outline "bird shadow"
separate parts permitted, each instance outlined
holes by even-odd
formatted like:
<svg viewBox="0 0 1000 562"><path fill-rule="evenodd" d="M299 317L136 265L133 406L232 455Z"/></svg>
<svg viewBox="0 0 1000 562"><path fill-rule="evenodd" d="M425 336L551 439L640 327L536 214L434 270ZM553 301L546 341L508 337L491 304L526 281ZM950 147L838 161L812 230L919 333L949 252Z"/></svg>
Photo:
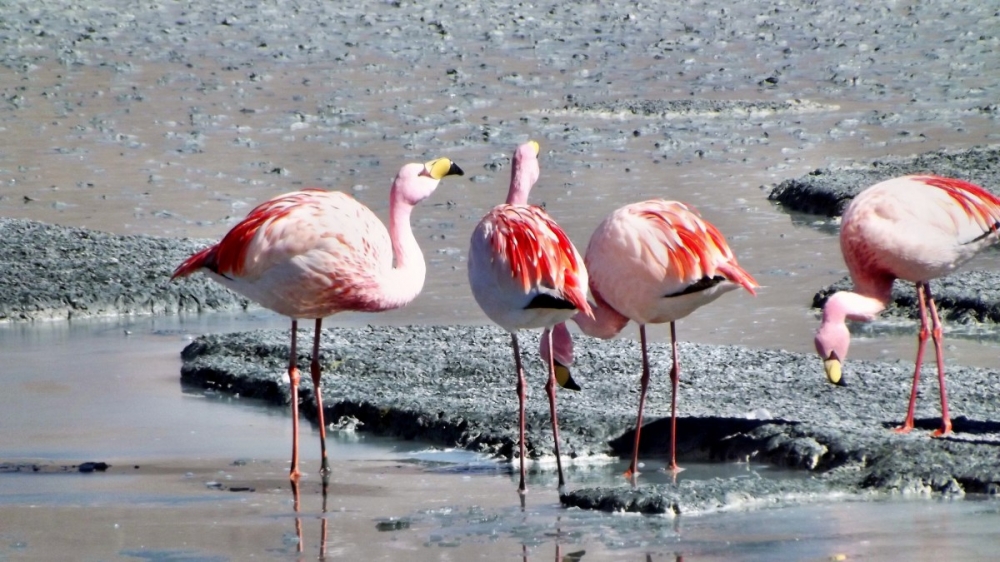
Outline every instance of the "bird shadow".
<svg viewBox="0 0 1000 562"><path fill-rule="evenodd" d="M952 417L952 429L953 433L939 438L943 440L970 443L977 443L995 446L1000 446L1000 421L970 419L965 416ZM941 417L936 417L914 418L914 429L930 431L941 429ZM901 421L884 421L880 424L887 429L894 429L901 425ZM997 439L968 439L963 435L974 435L979 436L994 435Z"/></svg>
<svg viewBox="0 0 1000 562"><path fill-rule="evenodd" d="M703 417L677 417L677 458L691 461L702 460L716 461L731 460L742 456L741 440L737 436L747 434L765 425L797 425L798 422L776 419L753 419L710 416ZM645 423L642 428L639 455L648 456L662 454L670 448L670 417L665 417ZM627 457L631 456L635 437L634 427L608 443L616 455Z"/></svg>

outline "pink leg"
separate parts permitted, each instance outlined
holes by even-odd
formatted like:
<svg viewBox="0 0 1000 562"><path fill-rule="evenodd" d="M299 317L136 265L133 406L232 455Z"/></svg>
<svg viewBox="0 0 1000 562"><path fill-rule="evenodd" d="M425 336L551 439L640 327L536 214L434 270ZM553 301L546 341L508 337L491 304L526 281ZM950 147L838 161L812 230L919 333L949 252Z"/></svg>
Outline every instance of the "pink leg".
<svg viewBox="0 0 1000 562"><path fill-rule="evenodd" d="M917 282L916 285L920 315L920 328L918 334L918 345L915 368L912 385L910 398L907 415L903 425L894 430L899 433L909 433L914 427L914 416L917 393L920 374L926 342L929 336L926 306L924 288L924 282Z"/></svg>
<svg viewBox="0 0 1000 562"><path fill-rule="evenodd" d="M679 364L676 335L675 332L675 323L671 321L672 362L673 362L670 374L672 386L671 413L671 445L670 452L671 460L667 470L675 474L681 471L676 462L676 421L677 401L679 386Z"/></svg>
<svg viewBox="0 0 1000 562"><path fill-rule="evenodd" d="M319 352L321 332L321 325L322 319L316 319L313 350L311 365L311 374L316 402L319 429L321 444L321 477L328 478L330 471L327 453L326 444L324 413L321 390L321 368L319 360Z"/></svg>
<svg viewBox="0 0 1000 562"><path fill-rule="evenodd" d="M554 443L554 449L557 461L558 479L558 487L561 494L565 484L561 462L556 403L556 380L552 344L552 334L549 330L547 339L547 343L549 350L549 374L548 381L545 387L548 396L550 408L550 415L552 424Z"/></svg>
<svg viewBox="0 0 1000 562"><path fill-rule="evenodd" d="M291 396L291 401L293 433L292 456L290 474L290 479L297 482L301 474L299 470L298 440L299 432L298 399L298 389L300 378L299 372L296 364L297 352L297 320L292 319L289 368L288 372Z"/></svg>
<svg viewBox="0 0 1000 562"><path fill-rule="evenodd" d="M645 328L644 324L639 325L640 334L642 365L643 369L640 385L640 398L638 410L633 451L633 456L629 467L625 474L626 478L632 478L638 474L637 467L644 403L647 392L650 377Z"/></svg>
<svg viewBox="0 0 1000 562"><path fill-rule="evenodd" d="M517 374L517 382L516 389L519 401L519 436L520 458L520 480L518 490L522 495L526 493L525 477L526 473L525 468L526 446L526 418L525 410L526 392L526 383L520 355L519 346L516 333L511 332L512 346L514 355Z"/></svg>
<svg viewBox="0 0 1000 562"><path fill-rule="evenodd" d="M942 415L942 427L934 432L932 436L937 437L945 435L952 431L952 425L950 419L945 382L943 352L942 348L943 332L935 303L929 289L929 285L925 285L927 296L933 322L933 329L931 333L935 346L940 392Z"/></svg>

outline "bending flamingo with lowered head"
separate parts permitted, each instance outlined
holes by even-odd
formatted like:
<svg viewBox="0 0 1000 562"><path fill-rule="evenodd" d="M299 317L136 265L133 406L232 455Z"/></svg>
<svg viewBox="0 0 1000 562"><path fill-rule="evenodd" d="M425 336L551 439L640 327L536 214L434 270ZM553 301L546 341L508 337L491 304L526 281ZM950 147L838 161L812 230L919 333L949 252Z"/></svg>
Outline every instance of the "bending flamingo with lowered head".
<svg viewBox="0 0 1000 562"><path fill-rule="evenodd" d="M405 164L398 173L391 187L388 231L371 210L345 193L310 189L283 194L257 206L218 243L191 256L174 271L172 279L203 271L219 283L280 314L292 318L289 368L293 433L290 479L296 483L300 476L298 457L298 388L300 377L296 362L297 320L316 319L311 367L321 444L321 473L325 479L329 474L320 384L319 348L322 318L344 311L376 312L399 308L413 300L422 291L426 270L423 256L411 229L410 216L415 205L431 195L445 175L462 175L462 169L445 157L422 163Z"/></svg>
<svg viewBox="0 0 1000 562"><path fill-rule="evenodd" d="M677 397L680 371L675 323L725 293L741 287L753 295L759 286L750 274L741 268L722 234L684 203L655 199L621 207L605 218L592 235L587 248L585 262L590 278L590 291L594 298L593 317L577 314L572 318L585 334L603 339L610 339L619 333L630 320L638 322L642 359L642 373L633 454L626 477L638 475L638 456L644 404L650 377L645 324L670 322L673 365L670 372L672 387L670 457L669 470L675 473L680 471L676 461L676 427ZM553 329L555 360L568 365L572 360L572 341L564 324Z"/></svg>
<svg viewBox="0 0 1000 562"><path fill-rule="evenodd" d="M517 147L512 160L511 182L505 204L497 205L482 218L472 234L468 264L468 275L474 298L489 318L510 333L516 371L519 406L520 494L525 494L525 415L526 385L517 336L517 330L552 326L578 313L588 316L591 312L586 299L587 274L581 257L566 234L543 209L527 204L529 192L540 175L538 159L539 145L534 140ZM556 384L578 390L567 369L558 369L550 360L547 365L549 377L545 388L549 400L560 491L565 485L560 455L555 393ZM551 344L551 340L543 339L543 347Z"/></svg>
<svg viewBox="0 0 1000 562"><path fill-rule="evenodd" d="M934 342L940 391L942 426L932 435L939 436L949 433L952 427L948 409L942 348L942 327L929 285L930 280L947 275L984 249L998 242L1000 223L1000 199L974 184L962 180L926 175L913 175L888 180L869 187L856 196L843 214L840 235L841 250L854 286L854 291L840 291L832 295L824 306L821 324L815 337L815 346L823 361L827 378L832 384L843 384L842 364L847 357L851 336L844 320L873 321L890 301L893 282L897 279L913 282L916 287L920 317L917 351L909 405L905 421L896 431L903 433L913 430L916 395L926 342L929 336Z"/></svg>

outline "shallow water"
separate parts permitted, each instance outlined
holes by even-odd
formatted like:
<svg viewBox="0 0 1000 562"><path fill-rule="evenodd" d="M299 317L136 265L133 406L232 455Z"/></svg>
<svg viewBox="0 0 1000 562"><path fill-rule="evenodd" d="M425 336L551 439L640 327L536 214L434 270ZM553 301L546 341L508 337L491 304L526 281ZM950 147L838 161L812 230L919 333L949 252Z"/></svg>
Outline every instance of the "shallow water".
<svg viewBox="0 0 1000 562"><path fill-rule="evenodd" d="M307 184L349 191L385 219L388 183L402 162L447 155L467 169L466 179L449 178L414 214L414 227L429 263L423 294L404 310L378 315L341 315L327 325L485 323L467 288L464 260L469 233L484 211L505 197L510 151L529 137L542 142L542 176L531 200L545 204L582 250L595 223L621 204L656 196L691 202L726 235L743 265L763 286L756 298L734 292L677 324L681 340L810 351L817 317L809 307L814 291L844 276L833 224L815 217L783 213L758 188L830 164L996 142L996 118L969 109L996 102L995 10L972 3L920 28L919 41L893 45L922 6L887 5L883 14L818 14L815 28L779 26L785 4L770 11L748 4L672 6L674 20L622 30L613 23L635 21L616 4L600 15L558 13L556 19L590 21L569 37L540 26L553 20L540 11L520 29L502 7L471 1L448 15L420 12L420 28L438 23L449 36L433 42L399 22L387 3L357 5L362 14L330 15L340 3L130 3L75 4L13 1L4 13L0 77L0 214L116 232L218 238L257 202ZM155 318L0 326L4 392L0 394L0 460L57 467L99 460L113 465L107 473L0 474L0 559L86 559L227 560L316 557L322 520L328 523L327 556L348 559L577 559L680 559L988 559L998 548L996 503L928 501L836 504L670 519L560 510L550 471L533 473L527 511L519 509L510 468L460 453L415 452L412 444L339 434L332 451L338 476L324 515L315 479L307 476L301 496L305 553L297 556L293 505L285 477L291 429L287 412L242 399L189 392L179 384L180 350L197 333L287 325L269 313L175 319ZM820 109L801 113L644 116L565 111L570 96L584 103L623 99L810 100ZM913 360L913 324L856 336L851 357ZM992 368L1000 349L995 328L985 327L946 340L948 361ZM617 483L621 465L571 468L571 484ZM681 478L773 472L764 466L690 466ZM828 30L842 29L836 49L815 48ZM905 23L865 37L879 17ZM304 467L316 466L318 451L305 440ZM978 258L972 267L996 268L996 252ZM226 491L208 483L254 487L255 493ZM379 531L393 517L408 522L403 530ZM779 87L758 86L767 74L781 75ZM666 340L667 327L650 327L651 339ZM652 458L645 479L662 478Z"/></svg>
<svg viewBox="0 0 1000 562"><path fill-rule="evenodd" d="M505 559L566 560L583 552L582 560L766 560L905 559L922 560L986 558L1000 546L1000 511L995 502L927 500L831 503L827 500L793 507L674 518L594 513L559 507L552 467L530 470L525 508L520 508L513 466L469 453L345 432L331 433L332 482L325 511L317 476L318 452L315 431L304 431L302 453L305 472L298 513L286 478L291 427L286 409L263 406L252 400L188 391L178 382L179 350L195 333L284 326L284 319L264 314L62 322L0 326L0 343L6 351L0 410L5 412L0 447L7 467L0 475L0 560L43 560L73 556L82 559L217 560L316 558L326 526L325 556L336 559L407 560ZM686 463L678 479L799 477L773 467L741 463L711 464ZM569 465L566 473L571 487L620 484L626 462ZM642 484L669 483L661 459L643 459ZM84 462L107 462L110 469L82 474L74 467ZM296 521L301 526L303 554L297 553Z"/></svg>

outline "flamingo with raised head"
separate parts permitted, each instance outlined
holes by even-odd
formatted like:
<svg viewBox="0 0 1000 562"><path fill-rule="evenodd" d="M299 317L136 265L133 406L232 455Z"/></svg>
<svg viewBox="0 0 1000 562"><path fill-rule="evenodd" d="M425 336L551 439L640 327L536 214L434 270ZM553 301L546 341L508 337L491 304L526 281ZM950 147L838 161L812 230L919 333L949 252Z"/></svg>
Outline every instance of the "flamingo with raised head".
<svg viewBox="0 0 1000 562"><path fill-rule="evenodd" d="M613 338L631 319L639 324L642 365L639 402L632 459L625 476L632 478L638 474L638 456L644 404L650 377L645 324L670 322L672 353L671 381L672 385L670 453L669 470L675 474L681 470L676 463L676 429L677 397L680 372L675 323L729 291L742 287L752 295L759 286L750 274L740 267L731 249L719 230L684 203L655 199L624 206L609 214L591 236L586 253L585 262L590 278L590 290L595 302L592 316L577 314L572 318L585 334L603 339ZM567 366L572 360L572 339L564 324L553 329L555 360ZM547 350L542 348L543 361Z"/></svg>
<svg viewBox="0 0 1000 562"><path fill-rule="evenodd" d="M815 337L815 346L823 361L828 381L843 385L842 364L846 359L851 336L844 320L871 321L890 303L893 281L898 278L915 283L920 315L917 352L908 409L905 422L895 430L905 434L913 429L917 389L926 342L929 336L934 342L940 391L942 426L932 435L939 436L949 433L952 427L948 409L942 348L942 327L929 285L930 280L949 274L984 249L998 242L1000 223L1000 199L978 186L962 180L928 175L911 175L888 180L869 187L858 194L843 213L839 244L854 286L854 291L840 291L832 295L824 306L821 324ZM928 307L932 324L928 323Z"/></svg>
<svg viewBox="0 0 1000 562"><path fill-rule="evenodd" d="M219 283L292 320L288 374L290 382L293 438L290 478L295 483L300 476L298 457L298 388L300 377L296 362L297 320L316 319L311 367L321 444L321 473L325 479L329 473L320 385L319 349L322 318L344 311L376 312L399 308L411 302L422 290L426 271L423 255L409 225L413 206L431 195L445 175L462 175L462 169L445 157L426 162L405 164L398 173L391 187L388 231L371 210L345 193L308 189L278 196L254 208L245 219L230 230L220 242L191 256L174 271L172 279L203 271Z"/></svg>
<svg viewBox="0 0 1000 562"><path fill-rule="evenodd" d="M519 400L520 494L525 494L525 415L526 385L517 336L517 330L552 326L578 313L585 315L591 314L586 298L587 274L581 257L566 234L542 208L527 204L529 192L540 175L538 159L539 145L533 140L517 147L512 159L511 181L506 203L496 206L483 217L472 234L468 262L468 276L475 299L489 318L510 333L517 378L516 388ZM548 361L549 378L545 387L549 401L560 491L565 484L560 455L555 392L556 384L578 390L567 371Z"/></svg>

